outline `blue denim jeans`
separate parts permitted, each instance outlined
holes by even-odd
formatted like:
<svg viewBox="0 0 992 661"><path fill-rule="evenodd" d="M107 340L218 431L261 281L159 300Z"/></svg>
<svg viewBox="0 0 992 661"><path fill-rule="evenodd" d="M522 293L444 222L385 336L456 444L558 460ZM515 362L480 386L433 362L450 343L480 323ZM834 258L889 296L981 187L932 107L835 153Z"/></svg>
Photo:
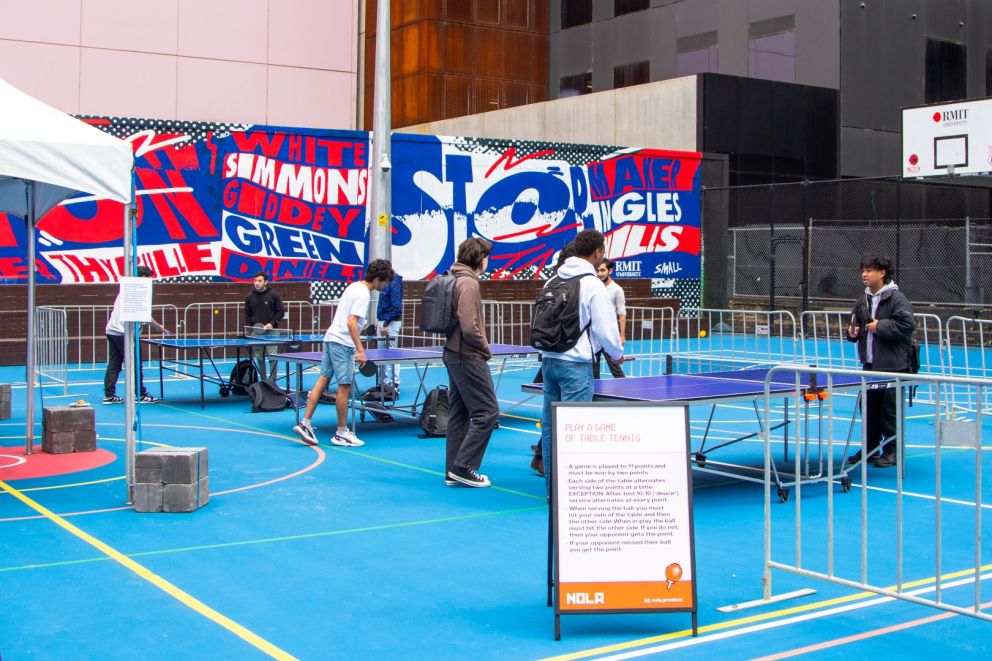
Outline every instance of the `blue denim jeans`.
<svg viewBox="0 0 992 661"><path fill-rule="evenodd" d="M593 366L591 362L574 362L544 357L542 363L544 390L541 435L541 447L544 460L546 491L549 496L551 491L552 455L551 447L552 437L552 403L560 401L570 402L577 401L592 401L594 392Z"/></svg>

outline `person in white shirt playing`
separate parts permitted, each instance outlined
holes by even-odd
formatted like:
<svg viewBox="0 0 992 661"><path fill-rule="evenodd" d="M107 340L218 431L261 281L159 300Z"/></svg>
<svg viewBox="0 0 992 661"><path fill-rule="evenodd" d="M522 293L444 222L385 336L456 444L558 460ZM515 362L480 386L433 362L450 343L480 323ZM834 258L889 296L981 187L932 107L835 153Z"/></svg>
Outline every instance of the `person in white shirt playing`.
<svg viewBox="0 0 992 661"><path fill-rule="evenodd" d="M323 357L319 376L309 395L304 419L292 429L307 444L317 446L318 442L311 419L322 394L333 378L337 384L336 399L337 429L331 440L331 444L349 447L357 447L365 444L347 426L347 414L356 361L361 367L366 361L365 351L359 334L364 327L369 310L372 290L382 291L395 275L389 260L376 259L368 264L363 281L353 283L346 288L340 299L332 322L325 335L323 345Z"/></svg>
<svg viewBox="0 0 992 661"><path fill-rule="evenodd" d="M121 319L121 296L118 292L111 314L106 325L105 332L108 342L108 362L104 378L104 393L103 404L119 404L124 402L124 398L116 394L116 387L124 361L125 348L124 344L125 326ZM136 375L140 390L139 403L157 404L160 400L152 395L144 386L140 355L136 350ZM136 273L138 277L153 278L154 274L150 267L142 265L137 267ZM150 323L156 330L166 335L171 334L153 318Z"/></svg>
<svg viewBox="0 0 992 661"><path fill-rule="evenodd" d="M592 401L594 394L593 361L597 351L601 350L619 363L623 357L623 346L620 339L616 315L603 284L596 276L596 269L605 257L605 238L598 230L585 230L578 233L573 242L575 256L567 258L554 277L566 279L581 278L579 285L579 326L585 329L575 346L562 353L542 351L543 396L544 400L541 425L542 457L551 458L552 403L558 401ZM551 461L544 461L546 492L550 496L551 482Z"/></svg>
<svg viewBox="0 0 992 661"><path fill-rule="evenodd" d="M598 277L604 284L611 303L616 313L621 344L625 344L625 328L626 318L625 295L623 289L612 278L615 262L608 258L604 258L597 270ZM606 360L612 376L617 379L625 377L621 363L613 360L610 356L606 354ZM600 379L600 357L604 354L601 349L597 354L594 364L594 378Z"/></svg>

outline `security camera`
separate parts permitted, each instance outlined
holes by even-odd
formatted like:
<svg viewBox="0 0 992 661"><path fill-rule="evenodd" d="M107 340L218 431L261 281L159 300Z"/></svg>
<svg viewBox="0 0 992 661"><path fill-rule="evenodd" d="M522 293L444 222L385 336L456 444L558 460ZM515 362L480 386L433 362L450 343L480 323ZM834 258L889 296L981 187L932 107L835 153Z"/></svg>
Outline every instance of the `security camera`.
<svg viewBox="0 0 992 661"><path fill-rule="evenodd" d="M391 164L387 154L383 153L380 162L380 169L385 172L391 170Z"/></svg>

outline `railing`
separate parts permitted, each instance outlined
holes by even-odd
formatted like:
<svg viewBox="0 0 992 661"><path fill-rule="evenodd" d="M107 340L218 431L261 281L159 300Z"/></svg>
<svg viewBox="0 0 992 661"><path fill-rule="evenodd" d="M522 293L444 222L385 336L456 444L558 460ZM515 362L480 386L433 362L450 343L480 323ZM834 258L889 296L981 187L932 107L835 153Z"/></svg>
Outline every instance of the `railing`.
<svg viewBox="0 0 992 661"><path fill-rule="evenodd" d="M89 306L48 306L41 308L60 312L64 318L64 336L66 344L66 361L67 371L91 369L106 361L107 352L106 325L113 309L111 305L91 305ZM153 317L169 330L176 333L181 333L178 309L173 305L155 305L152 309ZM144 327L142 331L144 337L162 337L149 327ZM144 347L144 360L153 358L152 347Z"/></svg>
<svg viewBox="0 0 992 661"><path fill-rule="evenodd" d="M58 384L62 384L64 393L68 393L68 356L69 340L67 326L67 310L50 307L36 307L34 311L35 317L35 371L39 385L46 385L46 379Z"/></svg>
<svg viewBox="0 0 992 661"><path fill-rule="evenodd" d="M798 367L774 368L765 381L763 437L765 446L764 561L764 600L772 600L772 570L778 570L992 622L981 601L983 500L982 475L983 432L981 406L992 386L992 380L951 377L944 375L914 375ZM971 401L970 408L976 412L975 420L965 421L934 415L934 425L914 427L912 442L918 447L927 428L933 430L934 460L931 468L922 461L913 461L913 494L905 489L904 397L896 396L896 471L880 486L868 484L880 473L869 471L864 461L853 470L835 457L834 419L840 417L834 407L833 380L838 376L860 377L861 414L864 421L871 378L890 377L889 387L901 393L918 382L935 392L934 412L943 411L950 390ZM769 386L774 374L816 375L818 384L826 389L826 430L819 440L826 453L825 476L818 481L851 489L851 474L859 481L860 503L845 503L841 521L835 515L835 489L811 489L800 481L795 484L793 516L772 515L772 490L777 481L771 447L772 398ZM916 564L929 560L934 565L923 572L934 577L926 581L907 580L904 559L910 554ZM945 589L971 585L972 596L961 595L958 605L944 601ZM951 479L943 480L942 465L947 456L955 456ZM944 509L968 507L966 516L945 520ZM891 503L894 492L895 515L879 514L880 501ZM850 516L850 504L858 506L859 521ZM907 514L905 501L921 504ZM804 521L804 510L815 511L815 518ZM800 473L800 452L794 458L796 473ZM786 532L773 536L773 524ZM959 578L952 582L945 580L948 573ZM825 499L826 525L821 518ZM933 587L916 587L933 580ZM960 459L963 452L969 455L965 462Z"/></svg>
<svg viewBox="0 0 992 661"><path fill-rule="evenodd" d="M680 356L691 362L692 357L698 357L705 361L721 358L725 358L772 363L794 363L798 356L796 335L797 327L795 318L791 312L784 310L765 311L706 309L695 309L684 312L690 318L685 321L687 333L679 342Z"/></svg>
<svg viewBox="0 0 992 661"><path fill-rule="evenodd" d="M971 319L958 316L952 316L946 320L946 335L948 348L947 357L947 373L951 375L970 378L992 378L992 320ZM956 390L951 400L955 411L973 415L978 410L969 407L970 400L960 397ZM989 413L992 409L992 394L987 391L985 398L978 403L982 412ZM949 349L954 345L960 349L956 352Z"/></svg>
<svg viewBox="0 0 992 661"><path fill-rule="evenodd" d="M656 376L665 373L667 356L678 352L678 324L674 307L627 307L626 311L624 352L627 356L635 359L624 363L622 367L627 376ZM603 366L604 374L609 371Z"/></svg>

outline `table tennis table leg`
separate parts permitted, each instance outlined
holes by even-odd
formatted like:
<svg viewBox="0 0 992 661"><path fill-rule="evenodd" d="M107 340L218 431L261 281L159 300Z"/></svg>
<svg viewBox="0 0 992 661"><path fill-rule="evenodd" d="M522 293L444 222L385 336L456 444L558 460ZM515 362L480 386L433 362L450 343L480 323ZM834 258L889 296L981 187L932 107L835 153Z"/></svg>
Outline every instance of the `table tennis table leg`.
<svg viewBox="0 0 992 661"><path fill-rule="evenodd" d="M164 388L163 365L163 348L160 343L158 346L159 378L160 384L160 399L165 399L164 394Z"/></svg>
<svg viewBox="0 0 992 661"><path fill-rule="evenodd" d="M204 379L205 375L204 370L204 363L203 359L204 349L201 348L198 352L199 372L200 392L201 410L205 410L205 392Z"/></svg>

